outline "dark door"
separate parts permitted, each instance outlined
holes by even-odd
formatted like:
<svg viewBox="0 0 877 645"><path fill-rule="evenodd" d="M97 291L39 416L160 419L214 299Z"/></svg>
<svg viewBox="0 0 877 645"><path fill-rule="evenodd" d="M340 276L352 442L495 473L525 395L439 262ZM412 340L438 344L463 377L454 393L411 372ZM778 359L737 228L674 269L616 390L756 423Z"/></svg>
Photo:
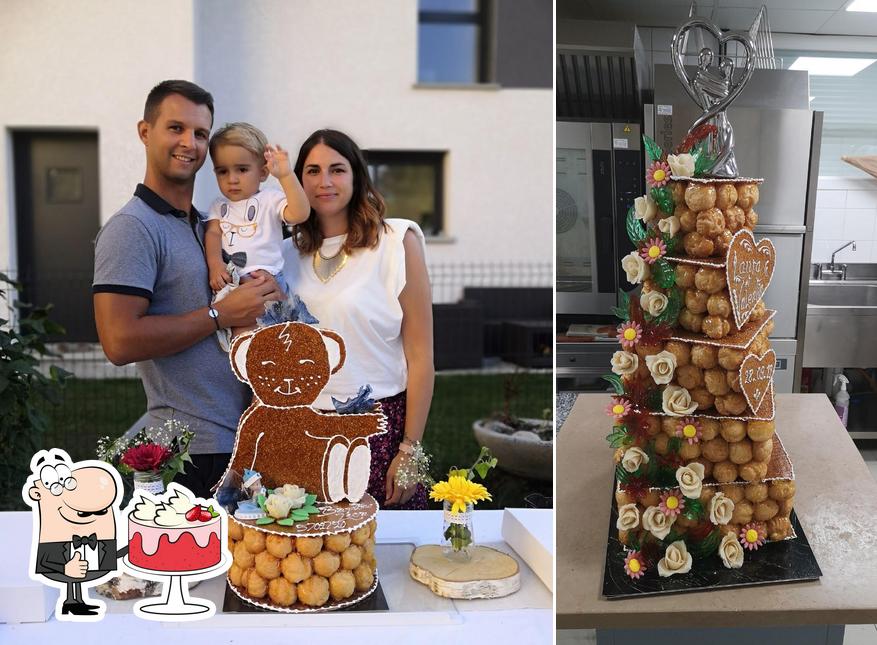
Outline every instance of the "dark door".
<svg viewBox="0 0 877 645"><path fill-rule="evenodd" d="M22 300L41 306L53 304L51 317L64 326L67 332L64 338L52 339L79 342L93 342L97 340L92 307L91 286L94 256L93 241L99 228L99 199L97 133L29 132L16 132L13 137L18 253L18 276L23 285Z"/></svg>

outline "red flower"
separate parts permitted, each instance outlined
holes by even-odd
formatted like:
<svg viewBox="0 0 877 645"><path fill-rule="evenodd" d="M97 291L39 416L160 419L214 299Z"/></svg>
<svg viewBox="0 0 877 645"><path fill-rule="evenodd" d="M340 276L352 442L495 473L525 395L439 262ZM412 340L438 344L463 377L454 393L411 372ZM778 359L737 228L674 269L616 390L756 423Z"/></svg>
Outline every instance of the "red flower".
<svg viewBox="0 0 877 645"><path fill-rule="evenodd" d="M142 444L142 445L131 447L124 452L120 460L124 464L128 466L133 470L139 472L157 470L163 466L172 456L172 452L167 448L157 444Z"/></svg>
<svg viewBox="0 0 877 645"><path fill-rule="evenodd" d="M626 493L632 497L637 501L640 501L649 491L650 485L647 479L642 476L633 476L628 479L628 481L620 484L620 488Z"/></svg>

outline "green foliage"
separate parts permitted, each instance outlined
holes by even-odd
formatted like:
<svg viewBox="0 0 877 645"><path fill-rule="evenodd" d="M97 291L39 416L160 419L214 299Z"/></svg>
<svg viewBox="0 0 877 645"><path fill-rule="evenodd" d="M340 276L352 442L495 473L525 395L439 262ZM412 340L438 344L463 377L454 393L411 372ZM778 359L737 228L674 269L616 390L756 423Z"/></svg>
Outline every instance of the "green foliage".
<svg viewBox="0 0 877 645"><path fill-rule="evenodd" d="M632 205L628 211L626 219L626 232L632 244L636 246L647 237L647 231L641 220L637 219L635 213L635 209Z"/></svg>
<svg viewBox="0 0 877 645"><path fill-rule="evenodd" d="M722 539L722 532L717 528L712 531L708 536L701 541L694 544L688 549L694 559L703 559L715 554Z"/></svg>
<svg viewBox="0 0 877 645"><path fill-rule="evenodd" d="M650 192L652 197L661 211L669 215L672 215L674 211L674 204L672 196L672 192L666 185L661 187L653 187Z"/></svg>
<svg viewBox="0 0 877 645"><path fill-rule="evenodd" d="M616 465L615 473L617 481L623 484L628 482L632 474L625 470L620 463Z"/></svg>
<svg viewBox="0 0 877 645"><path fill-rule="evenodd" d="M49 429L44 409L46 403L57 406L61 400L61 389L71 373L52 365L46 374L39 370L40 357L54 356L46 345L49 336L64 334L64 329L49 318L50 306L38 307L16 301L11 303L8 293L9 289L20 289L21 285L0 272L0 299L7 301L9 307L19 312L17 326L6 319L0 318L0 417L0 486L18 491L28 475L31 456L43 446L42 436Z"/></svg>
<svg viewBox="0 0 877 645"><path fill-rule="evenodd" d="M671 264L663 257L655 261L651 268L652 278L661 288L668 289L675 285L675 270Z"/></svg>
<svg viewBox="0 0 877 645"><path fill-rule="evenodd" d="M652 139L646 135L642 136L645 149L651 163L652 162L659 161L663 156L663 152L660 146Z"/></svg>
<svg viewBox="0 0 877 645"><path fill-rule="evenodd" d="M671 437L668 443L668 452L676 454L680 453L682 442L681 438L677 437Z"/></svg>
<svg viewBox="0 0 877 645"><path fill-rule="evenodd" d="M621 425L613 427L613 432L606 436L606 439L612 448L619 448L630 443L630 437L626 426Z"/></svg>
<svg viewBox="0 0 877 645"><path fill-rule="evenodd" d="M693 176L699 177L715 163L715 158L708 153L706 140L703 140L691 153L695 163Z"/></svg>
<svg viewBox="0 0 877 645"><path fill-rule="evenodd" d="M610 383L613 387L615 394L619 395L623 395L625 392L623 383L621 377L618 375L613 373L604 375L600 378Z"/></svg>
<svg viewBox="0 0 877 645"><path fill-rule="evenodd" d="M667 255L670 256L674 255L676 251L681 240L681 238L677 236L675 237L665 232L661 236L665 244L667 251Z"/></svg>
<svg viewBox="0 0 877 645"><path fill-rule="evenodd" d="M618 301L620 306L612 308L612 313L618 318L623 321L629 321L629 294L623 290L619 290Z"/></svg>
<svg viewBox="0 0 877 645"><path fill-rule="evenodd" d="M704 508L702 503L697 499L686 499L685 508L683 514L687 519L695 521L699 519L704 514Z"/></svg>
<svg viewBox="0 0 877 645"><path fill-rule="evenodd" d="M646 400L647 408L653 411L662 411L662 388L656 387L649 391Z"/></svg>

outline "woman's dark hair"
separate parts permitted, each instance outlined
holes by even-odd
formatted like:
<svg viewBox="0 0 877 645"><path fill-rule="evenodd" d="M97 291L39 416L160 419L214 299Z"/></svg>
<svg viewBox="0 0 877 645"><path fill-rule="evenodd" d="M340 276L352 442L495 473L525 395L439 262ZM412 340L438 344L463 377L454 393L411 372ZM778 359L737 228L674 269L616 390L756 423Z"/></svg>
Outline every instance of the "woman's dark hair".
<svg viewBox="0 0 877 645"><path fill-rule="evenodd" d="M349 136L339 131L328 129L322 129L311 134L301 147L294 168L294 172L302 183L304 163L313 148L318 144L325 144L343 156L350 164L353 175L353 189L348 211L348 229L344 250L349 252L357 248L373 248L377 246L381 232L385 227L384 218L386 209L384 200L372 183L362 151ZM293 238L301 254L312 254L322 246L323 238L315 212L312 208L309 218L304 222L294 227Z"/></svg>
<svg viewBox="0 0 877 645"><path fill-rule="evenodd" d="M183 80L165 80L154 87L149 93L146 100L143 119L149 123L154 124L158 116L161 103L168 96L175 94L180 95L197 105L206 105L213 120L214 112L213 98L210 93L194 83Z"/></svg>

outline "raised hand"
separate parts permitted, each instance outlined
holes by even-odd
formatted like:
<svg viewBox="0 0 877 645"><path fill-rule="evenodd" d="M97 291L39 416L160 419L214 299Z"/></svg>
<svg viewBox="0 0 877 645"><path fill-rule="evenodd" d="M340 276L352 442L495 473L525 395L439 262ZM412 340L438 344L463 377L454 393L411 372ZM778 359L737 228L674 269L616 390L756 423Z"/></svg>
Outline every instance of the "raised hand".
<svg viewBox="0 0 877 645"><path fill-rule="evenodd" d="M268 144L264 154L269 172L273 176L279 179L288 176L292 174L292 168L289 159L288 152L278 145Z"/></svg>
<svg viewBox="0 0 877 645"><path fill-rule="evenodd" d="M82 560L78 551L74 553L73 558L66 563L64 569L64 574L71 578L77 579L84 578L88 569L88 565L86 561Z"/></svg>

